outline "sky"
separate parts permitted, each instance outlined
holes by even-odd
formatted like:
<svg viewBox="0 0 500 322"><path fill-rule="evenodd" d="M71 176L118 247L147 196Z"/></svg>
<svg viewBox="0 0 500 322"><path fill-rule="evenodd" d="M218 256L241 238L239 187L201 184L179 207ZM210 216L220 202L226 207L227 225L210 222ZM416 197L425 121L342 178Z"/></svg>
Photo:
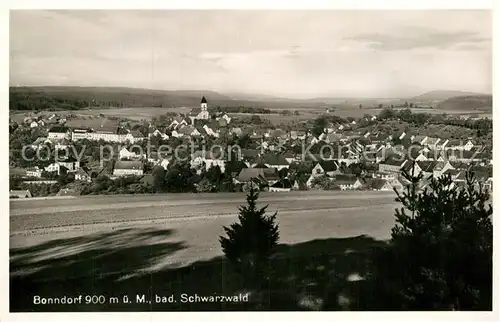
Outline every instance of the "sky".
<svg viewBox="0 0 500 322"><path fill-rule="evenodd" d="M294 98L306 98L327 96L350 97L399 97L419 94L433 90L458 90L491 94L492 78L492 23L490 11L439 10L413 11L345 11L337 10L307 11L303 10L287 11L269 10L253 11L179 10L129 11L97 10L37 11L10 11L10 85L43 85L120 86L170 90L183 89L212 90L224 93L234 92L271 95Z"/></svg>

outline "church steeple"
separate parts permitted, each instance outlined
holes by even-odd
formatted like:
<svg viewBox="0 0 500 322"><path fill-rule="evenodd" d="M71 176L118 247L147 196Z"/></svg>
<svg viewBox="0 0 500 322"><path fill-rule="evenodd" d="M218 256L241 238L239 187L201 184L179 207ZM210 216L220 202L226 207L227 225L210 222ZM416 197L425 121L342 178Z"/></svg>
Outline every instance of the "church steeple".
<svg viewBox="0 0 500 322"><path fill-rule="evenodd" d="M203 96L201 100L201 110L203 111L207 111L207 109L208 107L206 98Z"/></svg>

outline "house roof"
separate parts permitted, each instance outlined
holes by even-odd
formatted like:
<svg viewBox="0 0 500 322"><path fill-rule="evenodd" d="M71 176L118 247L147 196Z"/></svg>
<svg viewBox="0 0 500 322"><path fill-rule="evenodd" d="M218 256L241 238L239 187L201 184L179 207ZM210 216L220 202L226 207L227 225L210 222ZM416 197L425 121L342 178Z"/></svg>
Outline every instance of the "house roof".
<svg viewBox="0 0 500 322"><path fill-rule="evenodd" d="M49 129L49 132L56 133L66 133L70 131L71 130L67 127L61 126L54 126Z"/></svg>
<svg viewBox="0 0 500 322"><path fill-rule="evenodd" d="M288 133L287 132L281 129L277 129L273 131L269 134L273 137L279 137L284 136Z"/></svg>
<svg viewBox="0 0 500 322"><path fill-rule="evenodd" d="M131 133L133 137L138 138L143 138L144 136L140 131L136 130L133 130L129 132Z"/></svg>
<svg viewBox="0 0 500 322"><path fill-rule="evenodd" d="M279 166L280 165L286 165L290 164L286 161L286 158L282 155L267 154L262 157L262 162L266 164L275 165Z"/></svg>
<svg viewBox="0 0 500 322"><path fill-rule="evenodd" d="M266 179L275 179L279 178L279 176L276 170L277 169L272 169L252 168L243 168L240 172L237 177L237 180L241 182L247 182L253 179L259 179L257 178Z"/></svg>
<svg viewBox="0 0 500 322"><path fill-rule="evenodd" d="M199 108L193 108L189 114L187 114L191 116L195 116L197 115L201 112L201 108L197 107Z"/></svg>
<svg viewBox="0 0 500 322"><path fill-rule="evenodd" d="M413 141L415 142L419 142L419 143L427 136L417 135L415 137L414 135Z"/></svg>
<svg viewBox="0 0 500 322"><path fill-rule="evenodd" d="M198 157L201 157L205 159L212 159L216 160L218 159L222 159L221 157L222 153L221 152L213 151L195 151L191 156L192 159L194 159Z"/></svg>
<svg viewBox="0 0 500 322"><path fill-rule="evenodd" d="M448 169L442 173L444 174L442 175L448 175L448 174L452 176L457 176L461 171L462 173L462 170L454 169Z"/></svg>
<svg viewBox="0 0 500 322"><path fill-rule="evenodd" d="M244 157L257 157L259 156L259 152L257 150L249 149L241 149L241 155Z"/></svg>
<svg viewBox="0 0 500 322"><path fill-rule="evenodd" d="M425 142L426 145L433 145L437 144L440 140L440 138L438 138L428 137L428 138Z"/></svg>
<svg viewBox="0 0 500 322"><path fill-rule="evenodd" d="M10 190L10 196L16 196L24 198L26 197L30 197L32 196L30 191L28 190Z"/></svg>
<svg viewBox="0 0 500 322"><path fill-rule="evenodd" d="M259 169L263 169L270 168L261 160L251 168Z"/></svg>
<svg viewBox="0 0 500 322"><path fill-rule="evenodd" d="M423 172L433 172L435 168L438 164L440 162L436 161L418 161L417 163Z"/></svg>
<svg viewBox="0 0 500 322"><path fill-rule="evenodd" d="M188 135L192 133L196 128L190 125L186 125L188 126L185 126L179 129L178 132L183 134L187 134Z"/></svg>
<svg viewBox="0 0 500 322"><path fill-rule="evenodd" d="M284 189L292 188L293 184L291 180L287 178L285 178L283 179L278 181L271 186L271 187L276 188L286 188Z"/></svg>
<svg viewBox="0 0 500 322"><path fill-rule="evenodd" d="M116 126L110 127L103 127L105 126L94 129L94 130L96 133L107 134L118 134L120 130L120 127Z"/></svg>
<svg viewBox="0 0 500 322"><path fill-rule="evenodd" d="M369 187L373 189L377 189L377 190L382 188L387 184L387 180L382 179L378 178L364 178L366 179L362 179L362 184L363 182L364 186Z"/></svg>
<svg viewBox="0 0 500 322"><path fill-rule="evenodd" d="M465 145L466 141L458 139L449 139L447 145L446 143L446 147L457 147Z"/></svg>
<svg viewBox="0 0 500 322"><path fill-rule="evenodd" d="M355 177L342 177L341 179L335 178L335 182L334 180L335 185L350 185L354 184L357 180L357 178Z"/></svg>
<svg viewBox="0 0 500 322"><path fill-rule="evenodd" d="M142 162L138 161L117 161L115 164L114 169L123 169L138 170L142 170L143 168Z"/></svg>
<svg viewBox="0 0 500 322"><path fill-rule="evenodd" d="M89 175L84 169L80 167L81 168L78 168L75 172L75 174L78 174L82 176L89 176Z"/></svg>
<svg viewBox="0 0 500 322"><path fill-rule="evenodd" d="M338 164L336 160L320 160L318 163L325 172L327 172L336 171L338 167Z"/></svg>
<svg viewBox="0 0 500 322"><path fill-rule="evenodd" d="M403 164L406 160L398 160L395 158L389 157L384 161L379 164L381 164L393 166L402 166Z"/></svg>

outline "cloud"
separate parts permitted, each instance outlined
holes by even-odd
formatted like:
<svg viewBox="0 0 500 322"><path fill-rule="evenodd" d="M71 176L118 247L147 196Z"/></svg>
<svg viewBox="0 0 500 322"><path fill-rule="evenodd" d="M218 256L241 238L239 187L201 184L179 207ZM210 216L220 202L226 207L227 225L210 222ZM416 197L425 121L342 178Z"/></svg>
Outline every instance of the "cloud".
<svg viewBox="0 0 500 322"><path fill-rule="evenodd" d="M491 38L485 37L476 32L466 31L460 31L450 32L438 31L421 28L408 28L398 35L386 33L367 33L349 37L345 37L344 40L363 43L373 49L384 51L389 51L408 50L422 48L432 48L445 50L448 49L467 49L458 47L464 44L469 44L473 43L476 50L481 48L488 49L482 44L491 44Z"/></svg>

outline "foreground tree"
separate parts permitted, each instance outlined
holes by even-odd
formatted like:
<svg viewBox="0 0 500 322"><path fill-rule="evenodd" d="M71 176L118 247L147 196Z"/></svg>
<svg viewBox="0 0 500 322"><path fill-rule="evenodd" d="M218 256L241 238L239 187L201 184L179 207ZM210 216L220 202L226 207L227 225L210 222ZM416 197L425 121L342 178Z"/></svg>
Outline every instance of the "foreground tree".
<svg viewBox="0 0 500 322"><path fill-rule="evenodd" d="M267 278L269 273L268 268L269 260L279 239L279 229L276 220L277 212L270 216L266 215L267 206L258 209L256 204L259 194L257 189L251 189L247 196L247 205L239 207L238 222L232 224L228 227L223 227L228 237L220 236L220 243L223 251L228 260L236 271L242 276L249 285L255 286L262 282Z"/></svg>
<svg viewBox="0 0 500 322"><path fill-rule="evenodd" d="M449 175L431 181L429 187L422 192L417 191L421 176L414 177L405 172L403 176L412 183L403 194L397 193L397 199L403 206L400 210L396 210L396 224L392 231L390 246L375 255L375 272L372 277L379 287L377 299L383 299L383 303L379 302L380 308L387 309L403 309L416 310L420 309L461 310L492 310L492 205L486 205L490 195L474 178L473 173L468 173L465 187L455 187Z"/></svg>

